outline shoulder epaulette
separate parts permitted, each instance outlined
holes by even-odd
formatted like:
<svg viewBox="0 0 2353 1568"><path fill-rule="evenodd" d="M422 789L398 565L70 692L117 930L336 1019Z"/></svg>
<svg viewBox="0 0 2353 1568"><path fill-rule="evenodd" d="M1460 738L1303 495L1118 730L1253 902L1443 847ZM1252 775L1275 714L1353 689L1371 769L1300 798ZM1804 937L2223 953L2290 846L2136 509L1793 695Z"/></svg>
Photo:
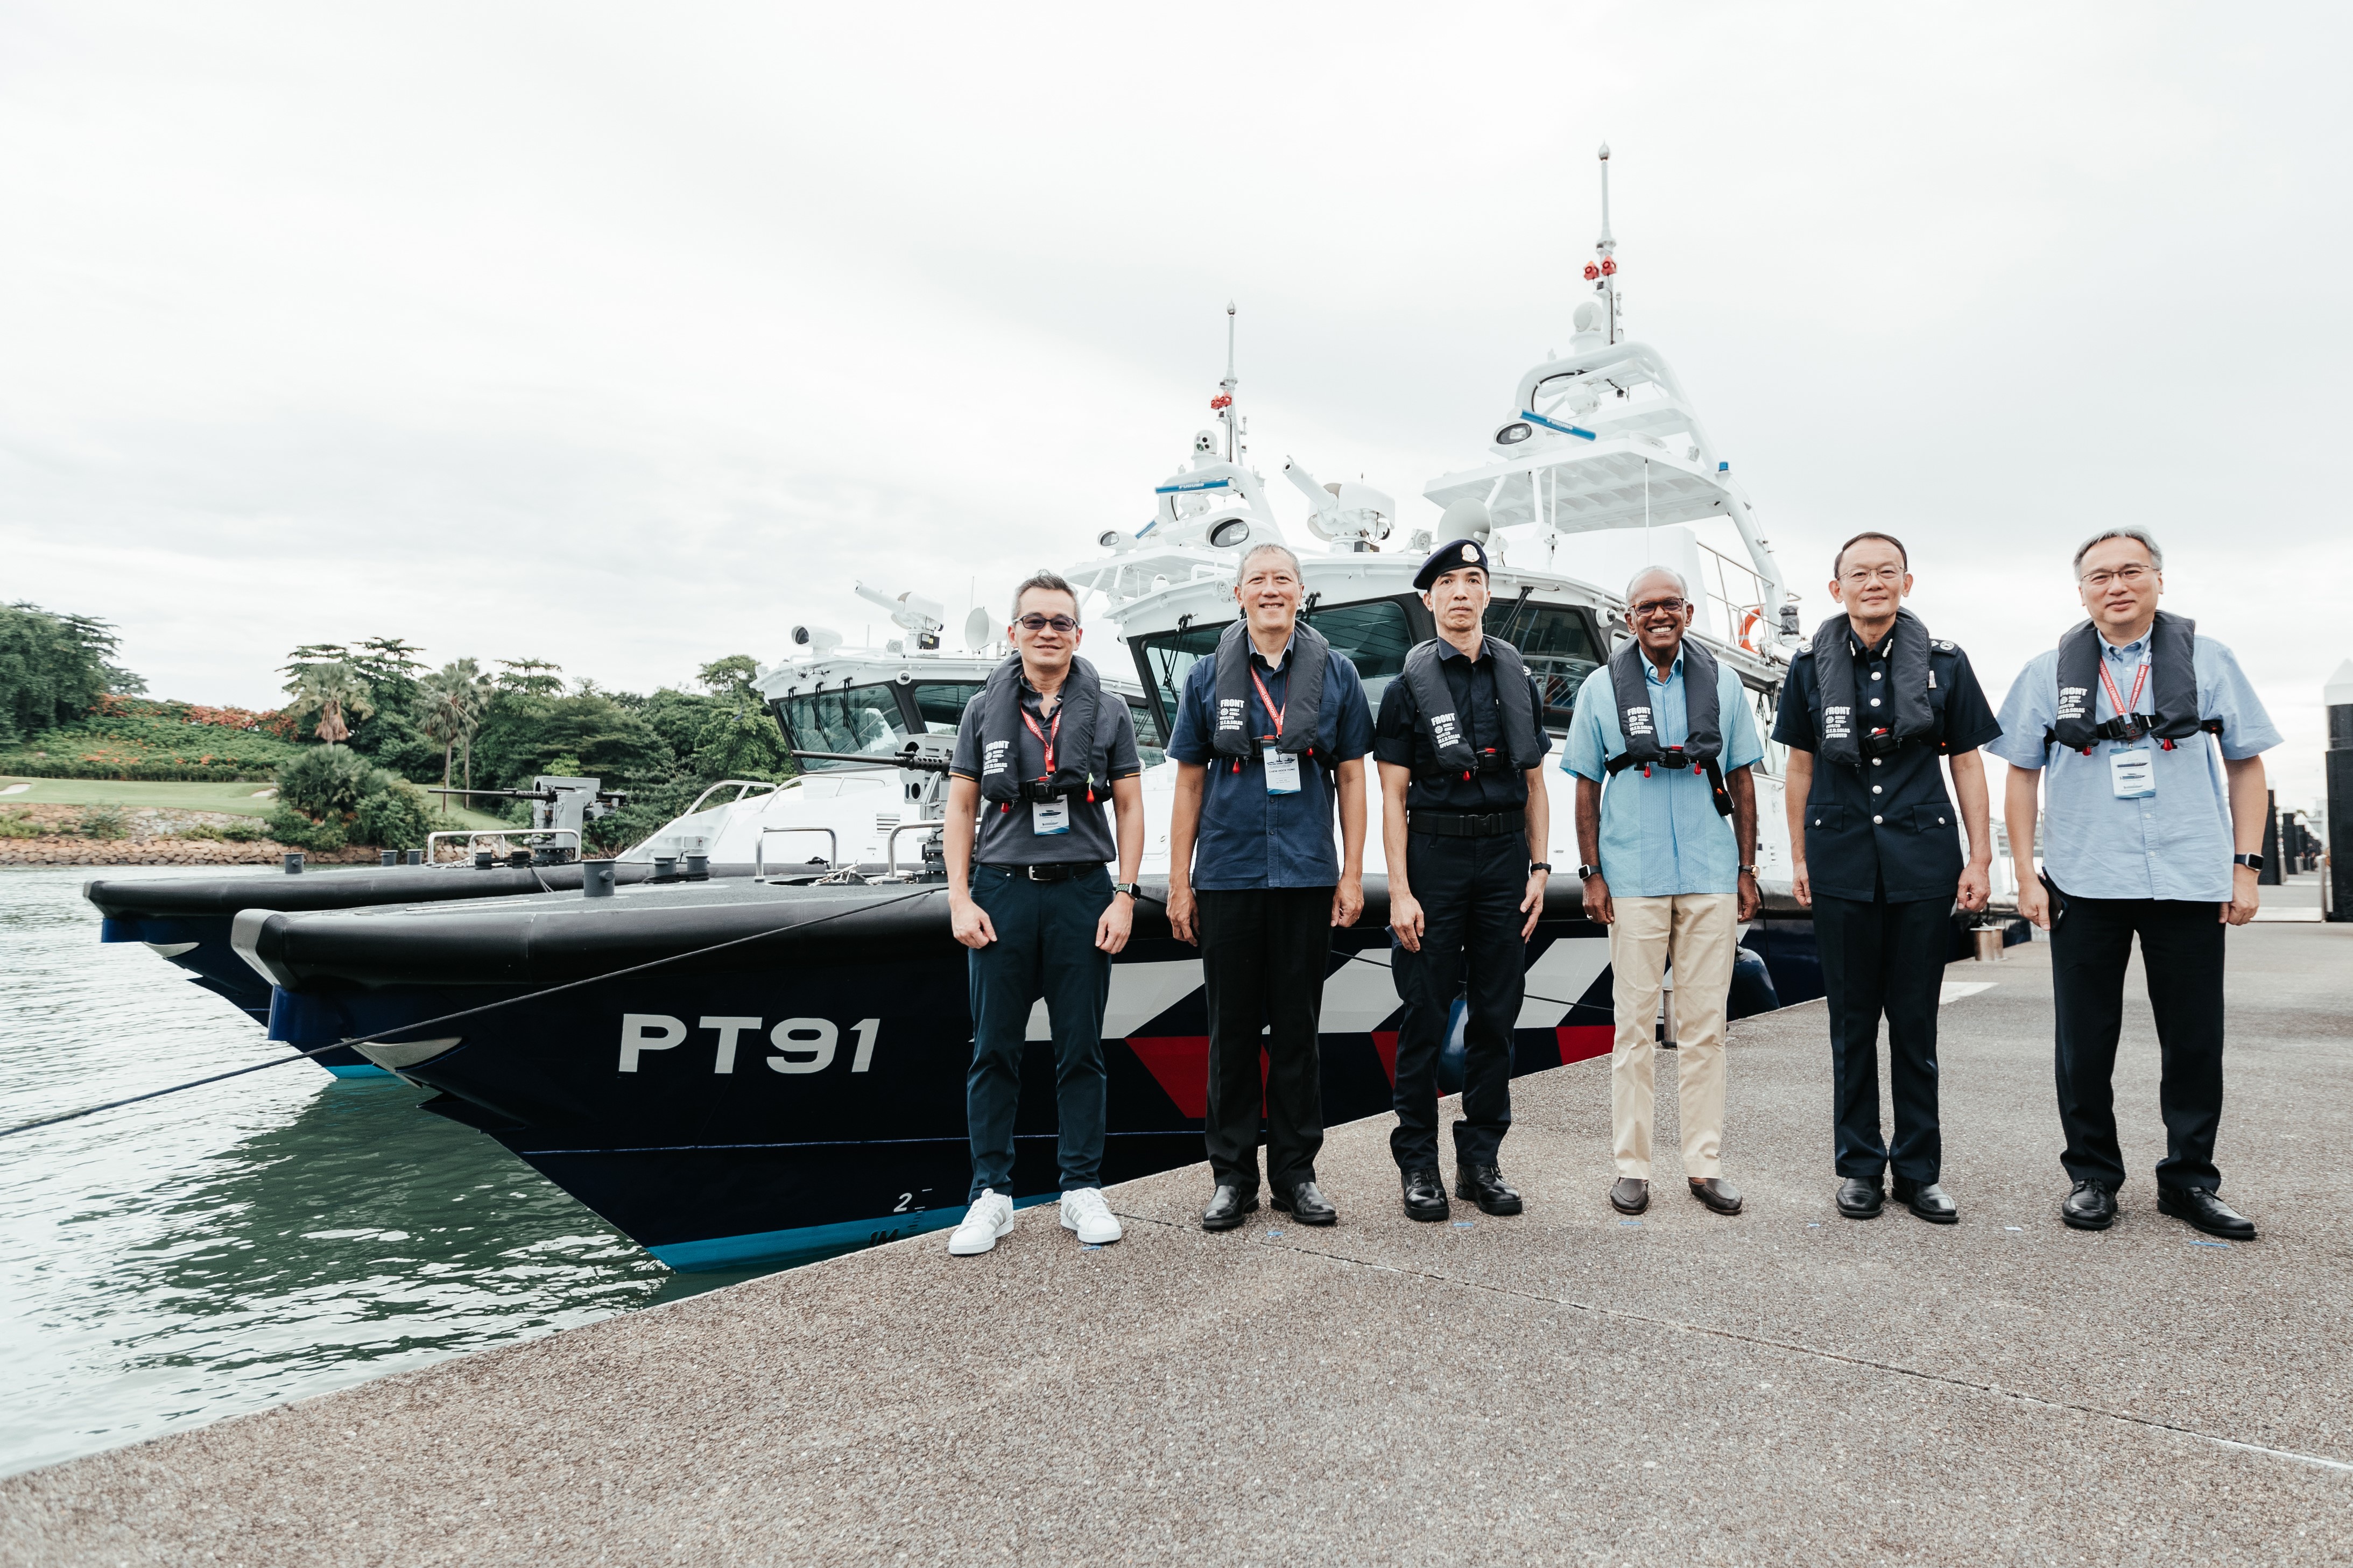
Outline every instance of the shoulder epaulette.
<svg viewBox="0 0 2353 1568"><path fill-rule="evenodd" d="M1935 650L1946 652L1959 652L1958 645L1952 640L1938 638L1930 638L1930 647Z"/></svg>
<svg viewBox="0 0 2353 1568"><path fill-rule="evenodd" d="M1789 657L1793 664L1797 658L1810 658L1813 652L1811 645L1808 643L1793 650Z"/></svg>

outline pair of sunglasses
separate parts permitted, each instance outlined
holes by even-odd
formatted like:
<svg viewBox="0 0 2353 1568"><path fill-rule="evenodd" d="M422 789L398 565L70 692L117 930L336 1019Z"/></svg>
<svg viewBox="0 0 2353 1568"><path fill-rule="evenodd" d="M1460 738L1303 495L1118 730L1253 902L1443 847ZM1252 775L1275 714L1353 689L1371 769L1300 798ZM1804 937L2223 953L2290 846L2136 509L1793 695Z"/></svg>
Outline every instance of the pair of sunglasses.
<svg viewBox="0 0 2353 1568"><path fill-rule="evenodd" d="M1034 614L1021 617L1016 624L1033 634L1038 633L1050 626L1057 632L1068 634L1078 626L1079 622L1071 616L1061 615L1048 616Z"/></svg>

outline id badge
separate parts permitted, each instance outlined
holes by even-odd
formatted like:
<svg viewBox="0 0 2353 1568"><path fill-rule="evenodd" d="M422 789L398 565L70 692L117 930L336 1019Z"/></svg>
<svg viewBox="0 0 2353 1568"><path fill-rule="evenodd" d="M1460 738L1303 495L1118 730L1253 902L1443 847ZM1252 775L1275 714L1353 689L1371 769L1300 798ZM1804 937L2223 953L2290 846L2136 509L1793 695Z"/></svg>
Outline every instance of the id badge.
<svg viewBox="0 0 2353 1568"><path fill-rule="evenodd" d="M1267 790L1270 795L1285 795L1298 793L1301 787L1298 753L1282 752L1275 746L1267 746L1262 751Z"/></svg>
<svg viewBox="0 0 2353 1568"><path fill-rule="evenodd" d="M2157 793L2153 764L2154 752L2146 745L2116 750L2110 753L2112 788L2116 798L2139 799L2151 797Z"/></svg>
<svg viewBox="0 0 2353 1568"><path fill-rule="evenodd" d="M1050 802L1033 802L1032 806L1032 834L1041 837L1066 834L1071 830L1071 812L1068 798L1059 798Z"/></svg>

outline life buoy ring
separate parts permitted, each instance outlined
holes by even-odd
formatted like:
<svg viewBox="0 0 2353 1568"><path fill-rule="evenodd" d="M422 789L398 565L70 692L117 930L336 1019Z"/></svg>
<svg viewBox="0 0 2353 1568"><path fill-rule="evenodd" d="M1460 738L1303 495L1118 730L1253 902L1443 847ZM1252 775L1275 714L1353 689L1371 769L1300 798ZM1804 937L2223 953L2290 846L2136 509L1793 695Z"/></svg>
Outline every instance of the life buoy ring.
<svg viewBox="0 0 2353 1568"><path fill-rule="evenodd" d="M1761 608L1752 607L1746 611L1741 623L1736 639L1740 647L1753 654L1759 651L1752 638L1753 631L1762 617Z"/></svg>

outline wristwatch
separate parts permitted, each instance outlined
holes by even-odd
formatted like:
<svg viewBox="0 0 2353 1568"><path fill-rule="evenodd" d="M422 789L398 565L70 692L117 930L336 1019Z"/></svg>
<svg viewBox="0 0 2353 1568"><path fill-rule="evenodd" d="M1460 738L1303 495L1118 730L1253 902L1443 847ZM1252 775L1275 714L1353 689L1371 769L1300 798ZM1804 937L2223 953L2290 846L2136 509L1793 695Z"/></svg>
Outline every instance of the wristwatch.
<svg viewBox="0 0 2353 1568"><path fill-rule="evenodd" d="M2232 860L2235 865L2243 866L2260 872L2265 864L2262 854L2233 854Z"/></svg>
<svg viewBox="0 0 2353 1568"><path fill-rule="evenodd" d="M1738 866L1737 869L1740 874L1755 877L1757 873L1757 868L1752 864L1745 864Z"/></svg>
<svg viewBox="0 0 2353 1568"><path fill-rule="evenodd" d="M1588 879L1601 875L1601 868L1597 865L1580 865L1577 869L1577 875L1580 880Z"/></svg>
<svg viewBox="0 0 2353 1568"><path fill-rule="evenodd" d="M1549 862L1530 862L1530 871L1541 871L1550 874L1554 868Z"/></svg>
<svg viewBox="0 0 2353 1568"><path fill-rule="evenodd" d="M1143 897L1143 889L1140 884L1132 882L1114 882L1113 889L1115 893L1124 893L1130 897L1132 900L1141 901Z"/></svg>

